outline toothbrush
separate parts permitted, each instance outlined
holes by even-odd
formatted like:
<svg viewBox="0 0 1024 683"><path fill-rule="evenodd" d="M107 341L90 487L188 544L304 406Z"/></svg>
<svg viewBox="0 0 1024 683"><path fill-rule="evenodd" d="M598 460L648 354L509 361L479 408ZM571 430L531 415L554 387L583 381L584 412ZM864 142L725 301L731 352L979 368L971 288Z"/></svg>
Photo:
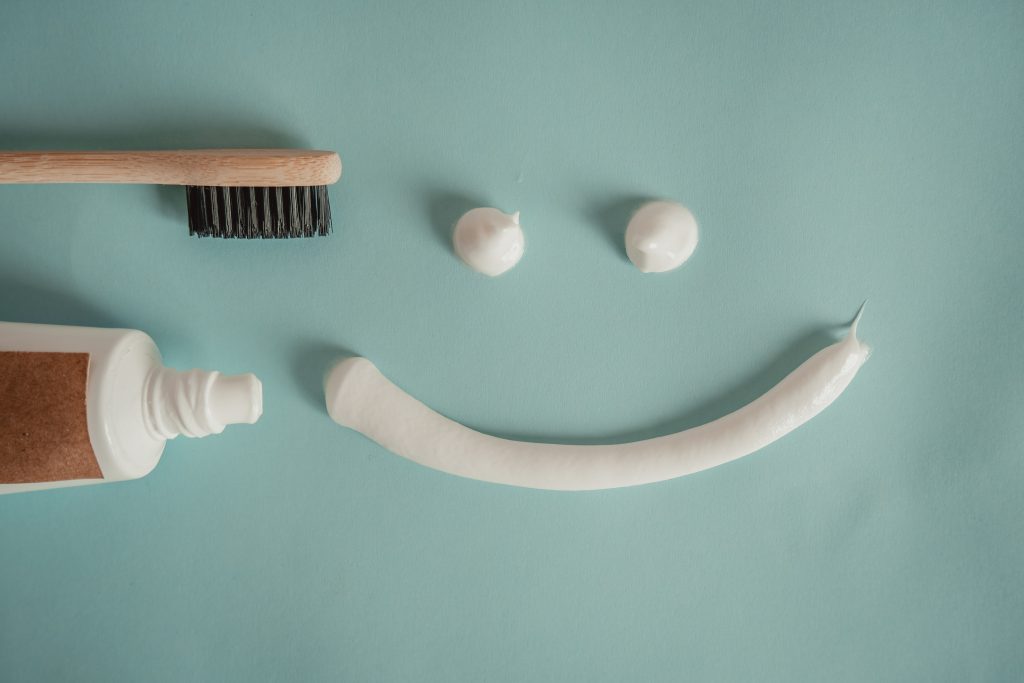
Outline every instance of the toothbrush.
<svg viewBox="0 0 1024 683"><path fill-rule="evenodd" d="M0 151L0 184L91 183L185 185L190 235L229 238L281 238L326 235L331 231L331 216L327 188L341 177L341 162L337 153L329 151L286 149L204 149L200 150L134 151Z"/></svg>

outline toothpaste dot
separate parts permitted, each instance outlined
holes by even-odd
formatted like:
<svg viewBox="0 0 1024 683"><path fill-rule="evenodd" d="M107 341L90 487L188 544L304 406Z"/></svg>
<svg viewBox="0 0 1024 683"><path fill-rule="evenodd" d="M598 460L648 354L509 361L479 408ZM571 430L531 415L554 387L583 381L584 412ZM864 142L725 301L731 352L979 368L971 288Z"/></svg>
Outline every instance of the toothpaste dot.
<svg viewBox="0 0 1024 683"><path fill-rule="evenodd" d="M519 212L510 215L493 208L474 208L463 215L456 224L453 236L453 243L455 252L465 264L477 271L493 277L502 274L517 264L524 253L525 243L524 235L519 223Z"/></svg>
<svg viewBox="0 0 1024 683"><path fill-rule="evenodd" d="M669 271L680 266L693 254L699 239L698 224L692 213L685 207L677 203L665 201L652 201L640 207L629 222L625 237L625 244L628 257L639 270L645 273Z"/></svg>

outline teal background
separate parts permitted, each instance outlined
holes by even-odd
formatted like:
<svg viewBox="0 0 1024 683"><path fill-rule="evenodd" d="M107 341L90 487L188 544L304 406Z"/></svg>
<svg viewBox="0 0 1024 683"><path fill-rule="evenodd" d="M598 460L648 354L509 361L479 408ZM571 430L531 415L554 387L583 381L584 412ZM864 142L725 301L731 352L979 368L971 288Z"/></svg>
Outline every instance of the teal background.
<svg viewBox="0 0 1024 683"><path fill-rule="evenodd" d="M111 148L287 145L337 149L346 171L331 193L337 232L329 239L267 243L189 239L182 191L141 186L0 186L0 319L136 327L153 335L170 365L258 373L267 395L263 420L202 441L171 441L157 470L137 482L0 497L0 679L7 681L1009 681L1024 678L1024 463L1022 211L1024 202L1024 6L1019 2L379 2L5 2L0 5L0 148ZM820 417L754 456L698 475L647 487L576 495L514 489L453 478L409 463L329 421L322 404L319 375L343 349L367 355L395 382L440 411L481 430L528 439L624 439L689 427L738 408L830 341L867 298L862 334L876 352L846 393ZM645 197L673 198L690 206L701 223L702 243L686 267L666 275L642 275L626 261L621 241L628 213ZM450 224L474 204L522 211L528 253L516 269L493 281L463 268L448 248Z"/></svg>

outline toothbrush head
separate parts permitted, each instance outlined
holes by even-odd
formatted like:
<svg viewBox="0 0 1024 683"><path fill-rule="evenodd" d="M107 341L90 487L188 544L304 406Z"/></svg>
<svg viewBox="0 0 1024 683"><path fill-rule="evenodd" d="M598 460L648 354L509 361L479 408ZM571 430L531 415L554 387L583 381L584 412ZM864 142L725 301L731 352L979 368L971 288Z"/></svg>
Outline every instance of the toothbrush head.
<svg viewBox="0 0 1024 683"><path fill-rule="evenodd" d="M310 237L329 235L332 227L330 206L326 185L287 187L236 187L187 185L186 192L190 235L202 237L236 238L245 239Z"/></svg>

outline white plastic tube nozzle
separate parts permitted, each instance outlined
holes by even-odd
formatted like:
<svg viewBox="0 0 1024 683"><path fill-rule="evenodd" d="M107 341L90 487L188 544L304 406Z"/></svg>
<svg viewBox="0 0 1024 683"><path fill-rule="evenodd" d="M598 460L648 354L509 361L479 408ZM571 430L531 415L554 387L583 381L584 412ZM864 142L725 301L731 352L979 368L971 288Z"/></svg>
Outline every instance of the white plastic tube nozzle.
<svg viewBox="0 0 1024 683"><path fill-rule="evenodd" d="M239 424L255 424L262 415L262 384L256 376L250 373L238 375L224 375L218 373L210 387L210 404L218 421L224 425Z"/></svg>
<svg viewBox="0 0 1024 683"><path fill-rule="evenodd" d="M154 369L147 386L148 419L153 433L161 438L168 439L178 436L199 437L221 433L228 424L254 424L262 413L262 385L253 374L227 376L215 371L193 370L181 372L169 368L161 367Z"/></svg>

